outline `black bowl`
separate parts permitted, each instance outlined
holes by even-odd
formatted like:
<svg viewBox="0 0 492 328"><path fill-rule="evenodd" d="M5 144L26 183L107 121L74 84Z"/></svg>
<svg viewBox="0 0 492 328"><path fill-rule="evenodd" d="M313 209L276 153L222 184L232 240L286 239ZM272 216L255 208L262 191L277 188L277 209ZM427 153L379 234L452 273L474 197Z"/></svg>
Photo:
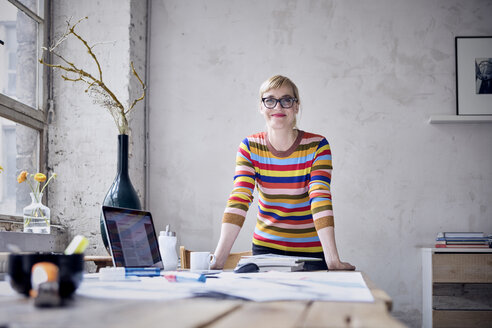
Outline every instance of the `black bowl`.
<svg viewBox="0 0 492 328"><path fill-rule="evenodd" d="M83 280L84 258L83 254L78 254L68 255L53 253L25 253L23 254L10 254L8 262L8 273L10 284L15 291L28 296L31 289L31 274L32 266L39 262L49 262L58 266L59 270L59 293L62 298L70 297Z"/></svg>

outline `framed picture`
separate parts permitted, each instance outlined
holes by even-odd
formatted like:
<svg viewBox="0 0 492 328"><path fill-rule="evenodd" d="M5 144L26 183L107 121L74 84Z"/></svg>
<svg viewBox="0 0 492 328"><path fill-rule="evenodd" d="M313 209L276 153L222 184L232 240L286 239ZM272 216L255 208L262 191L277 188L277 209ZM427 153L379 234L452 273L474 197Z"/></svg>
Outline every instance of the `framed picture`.
<svg viewBox="0 0 492 328"><path fill-rule="evenodd" d="M456 59L456 85L457 107L457 115L492 115L492 35L485 37L455 37Z"/></svg>

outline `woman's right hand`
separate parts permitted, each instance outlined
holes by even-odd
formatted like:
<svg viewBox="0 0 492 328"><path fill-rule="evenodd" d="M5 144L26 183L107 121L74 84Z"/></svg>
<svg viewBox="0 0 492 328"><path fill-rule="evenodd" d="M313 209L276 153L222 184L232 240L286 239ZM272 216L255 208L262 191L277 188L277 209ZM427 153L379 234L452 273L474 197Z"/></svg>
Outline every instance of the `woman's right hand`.
<svg viewBox="0 0 492 328"><path fill-rule="evenodd" d="M232 248L233 245L240 231L241 227L237 225L229 223L222 223L221 229L221 233L217 247L214 254L216 258L216 262L211 267L211 269L223 269L223 268Z"/></svg>
<svg viewBox="0 0 492 328"><path fill-rule="evenodd" d="M219 266L217 262L212 265L210 267L211 270L221 270L223 269L223 265L221 266Z"/></svg>

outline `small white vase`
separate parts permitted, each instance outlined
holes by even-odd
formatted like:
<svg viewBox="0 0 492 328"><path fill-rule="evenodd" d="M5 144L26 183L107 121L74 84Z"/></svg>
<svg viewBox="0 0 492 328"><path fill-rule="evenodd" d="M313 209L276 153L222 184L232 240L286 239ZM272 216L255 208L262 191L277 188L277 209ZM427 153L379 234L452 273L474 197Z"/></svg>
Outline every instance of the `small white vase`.
<svg viewBox="0 0 492 328"><path fill-rule="evenodd" d="M46 206L41 203L43 193L30 193L31 199L32 200L31 204L23 208L24 226L24 232L35 233L50 234L50 209Z"/></svg>

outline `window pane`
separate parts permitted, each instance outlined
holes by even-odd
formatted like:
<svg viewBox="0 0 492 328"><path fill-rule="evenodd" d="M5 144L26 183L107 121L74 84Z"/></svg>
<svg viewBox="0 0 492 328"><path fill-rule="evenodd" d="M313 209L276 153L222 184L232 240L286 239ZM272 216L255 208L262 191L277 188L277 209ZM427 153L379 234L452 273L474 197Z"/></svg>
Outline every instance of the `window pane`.
<svg viewBox="0 0 492 328"><path fill-rule="evenodd" d="M29 189L29 185L25 183L18 184L16 178L21 171L25 170L31 173L37 173L39 165L39 133L35 130L21 125L9 120L0 117L0 165L5 169L0 175L0 214L22 215L22 209L30 203Z"/></svg>
<svg viewBox="0 0 492 328"><path fill-rule="evenodd" d="M5 43L0 46L0 92L6 95L34 108L38 108L38 100L37 83L39 67L37 60L39 47L38 44L38 23L25 14L10 3L5 0L0 0L0 39ZM16 85L11 85L14 79Z"/></svg>

